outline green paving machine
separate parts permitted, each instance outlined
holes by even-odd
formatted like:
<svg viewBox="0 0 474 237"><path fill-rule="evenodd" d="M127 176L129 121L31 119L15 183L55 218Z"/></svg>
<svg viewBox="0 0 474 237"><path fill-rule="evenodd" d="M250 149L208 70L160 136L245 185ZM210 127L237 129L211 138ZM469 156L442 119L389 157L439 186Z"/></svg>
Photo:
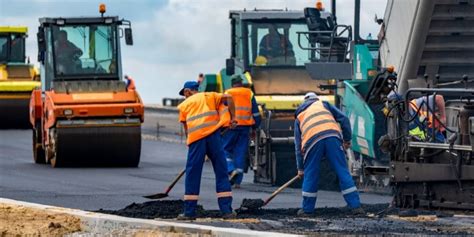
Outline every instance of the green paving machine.
<svg viewBox="0 0 474 237"><path fill-rule="evenodd" d="M388 173L389 156L379 150L377 141L386 133L385 117L383 113L384 103L380 100L375 100L368 95L374 94L374 90L381 87L376 83L396 79L393 69L387 69L380 67L379 52L379 40L363 39L360 35L360 22L361 0L354 0L354 19L353 26L339 25L336 20L336 0L331 1L332 10L330 14L323 10L312 8L306 8L304 12L309 31L305 32L299 32L299 47L307 51L311 56L309 62L305 63L306 69L314 80L334 80L336 93L335 98L335 105L345 112L350 120L353 132L351 149L346 150L348 161L349 169L360 189L373 192L390 192ZM326 174L326 183L330 183L330 189L337 189L336 177L330 172L325 172L323 167L322 175ZM349 38L344 37L344 31L349 31ZM378 24L382 24L383 20L375 18ZM305 41L309 42L309 48L304 45Z"/></svg>

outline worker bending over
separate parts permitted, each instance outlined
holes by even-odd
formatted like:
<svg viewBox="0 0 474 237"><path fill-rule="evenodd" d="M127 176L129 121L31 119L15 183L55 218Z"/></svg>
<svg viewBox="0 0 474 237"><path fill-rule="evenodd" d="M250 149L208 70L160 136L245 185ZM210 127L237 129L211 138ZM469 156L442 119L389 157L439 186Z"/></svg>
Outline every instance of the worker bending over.
<svg viewBox="0 0 474 237"><path fill-rule="evenodd" d="M261 121L260 115L257 104L252 91L250 89L243 87L242 79L240 75L235 75L231 78L232 88L226 91L225 93L232 96L235 106L235 119L237 123L237 127L226 131L223 136L224 149L228 165L228 169L231 179L231 183L234 183L234 188L239 188L242 181L245 164L246 155L248 150L250 133L251 129L259 126Z"/></svg>
<svg viewBox="0 0 474 237"><path fill-rule="evenodd" d="M351 127L348 118L339 110L335 107L324 101L320 101L315 93L310 92L305 95L305 102L295 111L295 124L294 129L296 154L298 174L303 177L302 194L303 198L302 209L298 211L298 215L303 216L308 216L314 213L317 196L321 159L325 157L328 159L331 166L337 174L341 191L345 200L349 207L353 208L354 214L361 214L364 212L361 206L358 192L347 166L344 150L350 147L351 143Z"/></svg>
<svg viewBox="0 0 474 237"><path fill-rule="evenodd" d="M179 112L179 121L183 123L187 137L188 153L186 166L185 187L184 204L185 202L184 213L177 217L181 220L191 220L196 218L196 208L199 195L201 178L204 161L206 154L212 163L216 179L216 189L219 207L222 213L224 218L233 218L236 214L232 210L232 197L231 186L228 178L226 161L219 130L221 124L219 110L225 102L228 106L231 120L230 127L235 127L234 115L235 111L234 104L231 96L213 92L206 92L198 93L199 84L194 81L189 81L184 84L183 89L178 93L187 99L178 106Z"/></svg>

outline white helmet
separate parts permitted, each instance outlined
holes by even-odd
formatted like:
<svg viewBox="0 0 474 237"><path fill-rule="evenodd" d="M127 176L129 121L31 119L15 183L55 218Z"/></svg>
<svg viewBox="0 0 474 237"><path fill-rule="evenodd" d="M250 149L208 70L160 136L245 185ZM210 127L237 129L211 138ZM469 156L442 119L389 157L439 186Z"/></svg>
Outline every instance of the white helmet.
<svg viewBox="0 0 474 237"><path fill-rule="evenodd" d="M304 96L304 100L314 99L318 99L317 95L315 95L317 94L313 92L309 92Z"/></svg>

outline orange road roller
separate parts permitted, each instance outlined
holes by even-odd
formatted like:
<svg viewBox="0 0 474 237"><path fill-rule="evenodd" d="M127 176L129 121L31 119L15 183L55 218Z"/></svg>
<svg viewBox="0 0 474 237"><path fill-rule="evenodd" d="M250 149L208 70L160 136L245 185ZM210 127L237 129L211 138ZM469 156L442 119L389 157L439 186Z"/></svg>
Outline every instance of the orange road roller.
<svg viewBox="0 0 474 237"><path fill-rule="evenodd" d="M131 25L130 21L113 17L103 16L106 7L100 6L102 17L54 18L41 18L37 36L38 46L38 60L41 66L41 75L42 89L33 90L30 102L30 121L33 126L33 154L35 163L50 163L52 167L102 166L109 167L137 167L140 161L141 141L141 125L144 120L144 106L132 79L126 76L122 81L120 38L124 38L127 45L133 45Z"/></svg>

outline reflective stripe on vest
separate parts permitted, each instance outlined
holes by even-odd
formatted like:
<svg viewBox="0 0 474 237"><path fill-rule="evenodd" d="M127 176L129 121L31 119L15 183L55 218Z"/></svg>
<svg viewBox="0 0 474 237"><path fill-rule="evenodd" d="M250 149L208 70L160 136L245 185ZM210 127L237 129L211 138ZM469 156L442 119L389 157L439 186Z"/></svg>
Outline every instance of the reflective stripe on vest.
<svg viewBox="0 0 474 237"><path fill-rule="evenodd" d="M220 97L217 96L220 94L213 92L205 92L201 93L198 93L189 97L183 102L178 106L180 113L184 114L187 127L187 143L188 145L211 134L219 128L220 116L218 111L216 107L220 104Z"/></svg>
<svg viewBox="0 0 474 237"><path fill-rule="evenodd" d="M241 87L233 88L226 91L226 93L232 96L235 106L235 120L237 121L237 125L244 126L249 126L254 124L255 122L253 118L252 109L252 97L253 95L251 90L247 88Z"/></svg>
<svg viewBox="0 0 474 237"><path fill-rule="evenodd" d="M208 116L216 115L219 113L216 111L207 111L209 112L205 112L205 113L194 116L187 119L186 122L190 122L194 120Z"/></svg>
<svg viewBox="0 0 474 237"><path fill-rule="evenodd" d="M299 114L297 118L300 124L301 138L302 136L301 148L300 148L303 153L305 152L303 149L308 141L313 137L319 133L332 130L341 133L341 129L339 125L335 120L332 114L326 109L321 101L316 101Z"/></svg>
<svg viewBox="0 0 474 237"><path fill-rule="evenodd" d="M432 124L433 117L428 115L427 111L423 110L423 108L419 108L416 102L416 99L414 99L409 102L410 106L414 112L415 113L417 112L419 119L418 117L419 122L423 124L426 120L428 128L431 128L433 123Z"/></svg>

